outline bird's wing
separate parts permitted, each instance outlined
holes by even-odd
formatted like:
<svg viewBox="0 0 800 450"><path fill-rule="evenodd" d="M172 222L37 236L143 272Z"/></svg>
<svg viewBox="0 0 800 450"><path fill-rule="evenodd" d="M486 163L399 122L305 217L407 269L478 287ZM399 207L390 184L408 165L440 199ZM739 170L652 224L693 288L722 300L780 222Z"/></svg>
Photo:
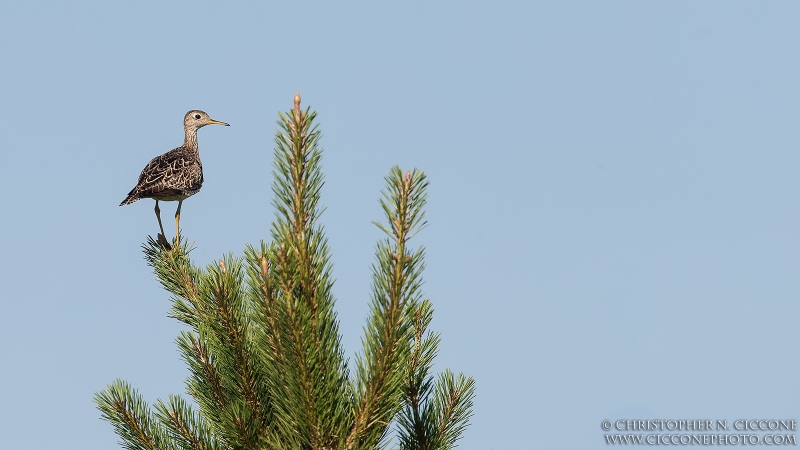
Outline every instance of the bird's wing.
<svg viewBox="0 0 800 450"><path fill-rule="evenodd" d="M178 192L196 187L198 183L202 183L202 167L199 159L189 153L182 148L178 148L152 159L145 167L141 173L135 190L143 197L171 190Z"/></svg>

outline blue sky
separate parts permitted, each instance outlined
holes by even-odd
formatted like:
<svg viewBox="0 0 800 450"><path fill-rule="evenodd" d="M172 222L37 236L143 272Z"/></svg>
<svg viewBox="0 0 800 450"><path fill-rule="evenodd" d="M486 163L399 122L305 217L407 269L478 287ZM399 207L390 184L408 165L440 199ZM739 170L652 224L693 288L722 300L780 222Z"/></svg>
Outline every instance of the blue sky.
<svg viewBox="0 0 800 450"><path fill-rule="evenodd" d="M788 2L502 2L304 3L144 2L0 2L0 321L0 448L118 449L111 426L99 420L91 395L117 377L130 381L149 401L182 391L186 372L172 341L182 328L166 316L170 303L143 261L140 244L157 229L150 200L117 208L149 159L182 143L181 119L188 109L202 109L232 127L206 127L198 134L206 181L202 192L183 203L182 232L196 244L195 262L205 264L269 236L272 139L278 111L290 109L295 91L319 114L326 177L324 222L333 254L336 298L345 348L354 355L367 313L369 268L379 231L369 222L382 216L376 199L390 166L425 169L431 181L428 226L416 242L428 249L425 291L436 308L433 326L444 337L437 366L471 374L477 381L475 416L460 445L469 449L605 449L600 422L605 419L797 419L800 292L799 83L800 4ZM168 225L175 204L161 208Z"/></svg>

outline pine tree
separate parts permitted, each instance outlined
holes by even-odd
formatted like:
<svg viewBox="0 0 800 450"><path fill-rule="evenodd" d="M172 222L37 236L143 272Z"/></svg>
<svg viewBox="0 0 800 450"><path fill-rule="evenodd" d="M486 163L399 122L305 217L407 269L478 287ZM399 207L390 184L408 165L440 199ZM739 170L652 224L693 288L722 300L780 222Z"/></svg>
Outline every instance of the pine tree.
<svg viewBox="0 0 800 450"><path fill-rule="evenodd" d="M322 185L320 132L314 122L317 113L302 108L297 94L293 111L281 113L275 138L273 200L277 217L271 229L271 241L247 247L242 258L228 256L204 268L196 267L189 257L191 249L186 238L168 250L151 238L143 247L146 259L164 288L172 294L171 316L187 326L176 342L190 370L185 389L193 401L175 395L150 407L130 384L118 379L94 396L103 419L111 422L125 449L169 450L278 449L372 449L435 450L453 448L471 417L475 388L473 378L445 371L436 378L430 373L441 337L427 330L434 310L421 291L424 249L408 247L409 240L424 227L427 181L423 171L391 169L380 201L386 221L375 224L387 235L377 245L373 268L370 312L353 374L343 353L331 288L333 283L327 239L318 220L323 209L319 204ZM396 437L389 439L394 424Z"/></svg>

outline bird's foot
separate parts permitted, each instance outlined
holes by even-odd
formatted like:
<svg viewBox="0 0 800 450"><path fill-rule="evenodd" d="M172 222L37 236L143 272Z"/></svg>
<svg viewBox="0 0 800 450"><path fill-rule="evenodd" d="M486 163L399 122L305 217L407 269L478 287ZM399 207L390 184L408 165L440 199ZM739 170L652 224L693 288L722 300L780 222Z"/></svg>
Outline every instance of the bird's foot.
<svg viewBox="0 0 800 450"><path fill-rule="evenodd" d="M160 233L158 233L157 237L157 241L160 246L164 249L168 251L172 250L172 245L168 242L164 235Z"/></svg>

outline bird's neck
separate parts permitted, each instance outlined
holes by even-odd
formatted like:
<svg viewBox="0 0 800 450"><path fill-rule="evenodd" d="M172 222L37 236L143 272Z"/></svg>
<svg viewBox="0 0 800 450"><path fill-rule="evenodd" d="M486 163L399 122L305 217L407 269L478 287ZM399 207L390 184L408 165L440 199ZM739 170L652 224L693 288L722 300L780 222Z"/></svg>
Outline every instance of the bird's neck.
<svg viewBox="0 0 800 450"><path fill-rule="evenodd" d="M198 150L197 135L197 130L192 128L185 128L185 139L183 147L196 151Z"/></svg>

